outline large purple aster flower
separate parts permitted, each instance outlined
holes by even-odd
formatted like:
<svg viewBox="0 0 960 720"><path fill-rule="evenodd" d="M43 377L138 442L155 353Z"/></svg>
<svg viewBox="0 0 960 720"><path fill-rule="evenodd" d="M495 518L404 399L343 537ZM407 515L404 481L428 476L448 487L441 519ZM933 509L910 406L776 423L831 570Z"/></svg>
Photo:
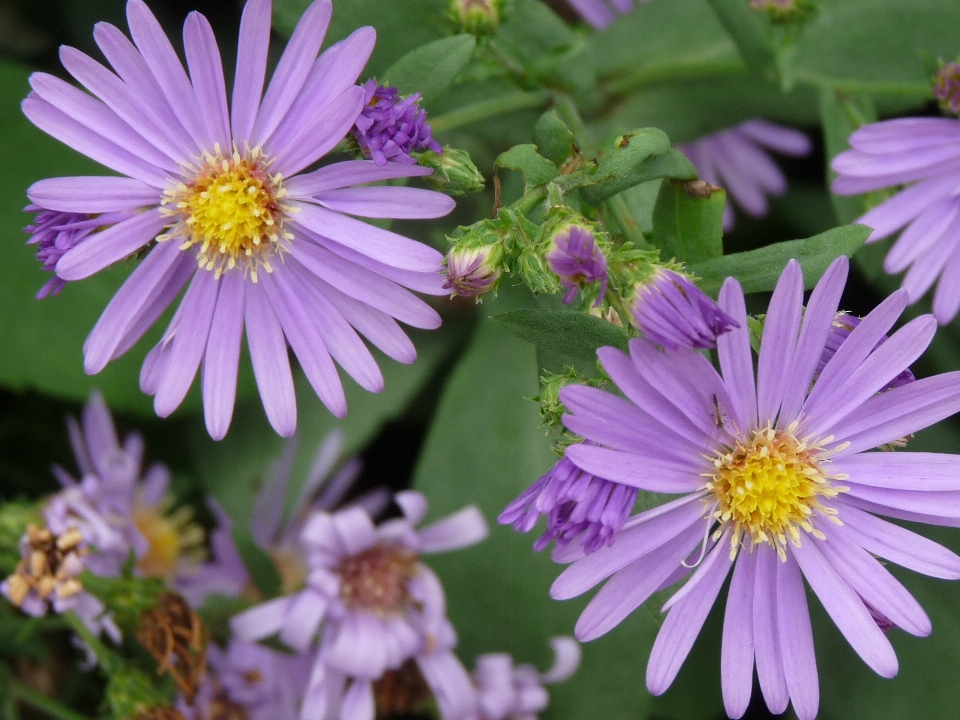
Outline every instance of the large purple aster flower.
<svg viewBox="0 0 960 720"><path fill-rule="evenodd" d="M856 326L813 382L846 279L849 261L841 257L829 267L803 310L803 278L799 264L792 260L781 276L767 314L755 379L742 289L730 278L721 291L720 304L741 326L718 339L720 374L701 353L662 351L641 340L632 340L629 355L608 347L599 351L604 367L626 398L579 385L562 389L566 427L600 447L583 444L570 447L566 455L585 471L647 490L682 497L631 518L612 545L575 562L555 581L550 594L558 600L573 597L608 579L580 617L575 633L583 641L604 635L655 592L690 573L690 577L663 607L668 613L652 649L647 669L647 688L662 694L674 680L727 576L732 572L723 628L721 675L725 706L730 717L740 717L749 705L755 665L763 695L773 713L783 712L791 700L800 720L811 720L818 712L819 690L804 578L847 640L870 667L886 678L899 669L895 652L875 616L919 637L931 632L930 621L918 603L877 558L936 577L960 579L960 556L877 515L960 527L960 456L928 453L870 451L960 411L960 371L933 377L879 392L925 350L937 327L932 316L917 317L877 346L907 305L906 293L895 292Z"/></svg>
<svg viewBox="0 0 960 720"><path fill-rule="evenodd" d="M359 507L350 507L335 513L315 512L303 527L301 539L309 566L305 589L267 602L236 616L231 625L237 638L253 641L278 633L281 641L297 651L307 651L319 638L319 649L302 710L304 720L340 709L341 718L372 718L374 705L373 684L389 670L398 670L407 660L415 660L448 718L461 717L460 702L469 699L469 680L452 650L457 637L446 615L444 592L435 574L418 559L421 553L442 552L472 545L487 536L487 525L478 510L472 506L422 529L415 529L427 512L427 502L421 494L406 490L394 498L404 515L375 526L367 513Z"/></svg>
<svg viewBox="0 0 960 720"><path fill-rule="evenodd" d="M646 3L651 0L567 0L573 9L588 23L596 29L601 30L605 28L613 22L617 16L626 14L632 11L637 3Z"/></svg>
<svg viewBox="0 0 960 720"><path fill-rule="evenodd" d="M940 279L933 300L933 314L942 325L951 321L960 309L960 120L944 118L906 118L870 124L855 131L849 141L852 148L833 159L832 167L839 175L832 184L832 191L840 195L854 195L889 187L910 185L856 220L874 229L867 242L875 242L905 228L886 256L884 267L891 274L907 271L902 286L912 302L920 298Z"/></svg>
<svg viewBox="0 0 960 720"><path fill-rule="evenodd" d="M724 188L733 202L750 216L761 217L768 212L768 196L781 196L787 189L787 178L766 151L772 151L797 157L809 154L812 148L811 140L802 132L759 119L754 119L742 123L732 128L680 146L679 148L695 166L702 180ZM735 222L733 210L729 202L724 211L724 230L733 229Z"/></svg>
<svg viewBox="0 0 960 720"><path fill-rule="evenodd" d="M245 328L258 386L270 422L281 435L290 435L296 427L296 406L287 348L289 342L315 392L337 417L347 413L346 401L334 359L363 387L376 393L384 387L381 372L360 334L399 362L414 362L416 351L395 320L430 329L441 323L437 313L405 288L441 295L440 254L425 245L350 217L431 218L447 214L455 203L445 195L420 188L361 186L372 181L429 174L428 169L393 164L380 168L370 161L343 161L303 174L346 136L362 110L364 90L354 84L374 45L374 29L363 28L317 57L332 12L330 0L317 0L307 8L263 93L270 29L270 0L249 0L242 15L235 85L229 110L221 62L212 29L204 16L192 12L183 28L189 78L161 27L142 0L128 0L127 15L133 42L113 25L98 23L93 35L116 73L74 48L61 48L62 64L92 96L49 74L31 76L33 91L23 104L24 113L39 128L123 176L54 178L38 182L27 191L32 202L44 210L86 214L133 212L132 217L89 235L60 258L55 269L62 281L83 279L136 252L147 254L108 306L84 345L86 372L95 373L133 346L186 286L181 303L160 343L149 354L141 372L141 389L154 396L156 413L166 417L180 405L202 363L202 388L207 428L214 439L225 436L232 416L242 335Z"/></svg>

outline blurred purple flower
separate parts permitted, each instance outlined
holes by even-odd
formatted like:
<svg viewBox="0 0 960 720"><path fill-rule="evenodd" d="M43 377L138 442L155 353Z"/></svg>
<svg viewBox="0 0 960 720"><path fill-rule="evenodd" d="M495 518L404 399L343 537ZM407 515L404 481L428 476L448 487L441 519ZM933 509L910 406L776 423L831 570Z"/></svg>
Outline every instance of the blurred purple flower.
<svg viewBox="0 0 960 720"><path fill-rule="evenodd" d="M787 179L766 151L773 151L789 156L800 157L810 153L812 144L808 137L802 132L760 119L746 121L727 130L678 146L695 166L702 180L725 189L730 200L750 216L761 217L768 212L767 196L780 196L787 190ZM735 219L732 207L729 201L724 211L723 228L728 231L734 227Z"/></svg>
<svg viewBox="0 0 960 720"><path fill-rule="evenodd" d="M608 481L582 471L564 456L530 487L508 505L498 518L500 524L512 524L516 532L530 532L542 515L547 515L547 528L533 546L538 552L554 541L558 550L562 550L572 543L582 547L584 553L588 554L613 543L615 536L622 528L634 506L638 492L636 488Z"/></svg>
<svg viewBox="0 0 960 720"><path fill-rule="evenodd" d="M728 716L741 718L750 702L755 666L763 695L771 712L781 714L791 701L799 720L813 720L819 707L819 689L804 577L854 651L883 678L895 675L899 665L892 645L873 618L877 612L908 633L924 637L932 627L922 607L876 557L937 577L960 580L960 556L876 515L960 527L960 508L943 500L960 492L960 455L867 452L960 411L960 376L950 372L879 393L928 347L937 326L932 316L917 317L876 347L907 306L906 294L899 290L864 318L813 382L845 283L849 262L842 256L829 267L803 308L804 285L800 265L792 259L780 277L768 309L755 377L743 291L729 278L720 293L720 305L740 326L717 340L721 375L702 353L660 350L643 340L632 340L629 356L611 347L599 350L604 368L627 399L586 386L568 385L559 394L588 443L570 447L566 455L583 470L651 492L681 495L677 499L635 516L611 545L573 563L555 582L550 593L556 599L573 598L608 579L577 621L576 636L586 642L607 633L655 592L691 575L662 609L668 613L651 651L646 677L648 690L659 696L672 684L731 570L722 639L721 682Z"/></svg>
<svg viewBox="0 0 960 720"><path fill-rule="evenodd" d="M366 511L352 506L336 513L315 512L304 525L301 538L308 564L306 589L265 602L235 617L230 625L239 639L254 641L278 633L281 641L300 653L312 648L319 635L319 650L300 717L317 718L339 706L342 717L368 717L374 713L373 683L388 670L398 670L405 661L414 659L445 712L452 718L463 715L458 704L471 701L469 679L452 651L457 636L446 617L444 593L437 576L418 559L421 553L442 552L469 546L483 539L488 531L481 513L472 506L418 531L415 527L427 513L427 502L421 494L407 490L394 496L404 515L375 526Z"/></svg>
<svg viewBox="0 0 960 720"><path fill-rule="evenodd" d="M726 313L689 278L684 274L661 266L656 268L649 279L636 285L629 306L633 322L647 340L669 349L691 348L704 349L716 347L717 338L732 329L738 327L737 322Z"/></svg>
<svg viewBox="0 0 960 720"><path fill-rule="evenodd" d="M960 309L960 120L943 118L905 118L869 124L855 131L849 139L851 148L835 157L831 166L838 174L831 187L837 195L855 195L890 187L910 185L867 212L855 221L874 229L867 242L875 242L905 228L886 256L884 268L891 275L906 271L902 286L914 303L940 279L933 299L933 313L941 325L950 322Z"/></svg>
<svg viewBox="0 0 960 720"><path fill-rule="evenodd" d="M596 29L601 30L607 27L619 15L623 15L632 11L637 3L645 4L651 0L567 0L573 9L588 23Z"/></svg>
<svg viewBox="0 0 960 720"><path fill-rule="evenodd" d="M422 150L431 150L439 155L443 153L442 147L432 138L431 129L426 120L426 111L419 107L419 93L400 98L397 88L378 85L374 78L365 82L362 110L356 120L352 133L365 156L373 160L378 167L383 167L389 162L412 165L417 163L410 153Z"/></svg>
<svg viewBox="0 0 960 720"><path fill-rule="evenodd" d="M190 13L183 29L189 78L160 25L142 0L129 0L126 11L133 43L115 26L99 22L93 36L117 74L75 48L61 47L63 67L93 96L52 75L34 72L23 112L42 130L121 175L43 179L27 191L32 202L44 210L91 215L129 211L132 217L89 235L57 260L56 275L66 281L83 279L147 247L149 251L106 308L84 345L85 370L93 375L132 347L186 287L186 292L160 343L150 351L141 372L141 390L155 397L155 412L166 418L180 405L200 368L207 429L216 440L226 435L233 413L239 357L244 328L266 414L277 433L288 437L296 428L296 404L287 347L289 343L318 396L338 418L347 413L346 399L334 360L366 390L380 392L384 377L358 332L395 361L414 362L416 351L395 320L420 328L437 328L441 317L406 288L441 296L440 254L428 246L350 217L433 218L448 214L455 204L447 195L417 188L364 185L373 181L430 174L427 168L360 161L336 163L302 174L348 135L364 106L364 90L354 84L375 43L374 29L362 28L317 57L333 10L329 0L317 0L306 9L279 61L274 76L263 94L270 33L270 0L248 0L243 11L232 105L228 108L224 76L213 30L203 14Z"/></svg>

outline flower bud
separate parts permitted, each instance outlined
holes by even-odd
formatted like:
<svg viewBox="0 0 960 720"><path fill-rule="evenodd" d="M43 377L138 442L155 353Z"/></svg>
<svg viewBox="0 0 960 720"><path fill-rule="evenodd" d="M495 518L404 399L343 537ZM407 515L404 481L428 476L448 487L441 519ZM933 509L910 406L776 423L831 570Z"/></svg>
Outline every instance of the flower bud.
<svg viewBox="0 0 960 720"><path fill-rule="evenodd" d="M750 10L765 12L769 14L771 20L776 23L795 22L802 21L816 10L816 6L812 0L750 0Z"/></svg>
<svg viewBox="0 0 960 720"><path fill-rule="evenodd" d="M934 85L934 95L945 113L960 115L960 62L952 62L941 65L933 79Z"/></svg>
<svg viewBox="0 0 960 720"><path fill-rule="evenodd" d="M466 32L475 35L489 35L495 33L503 18L505 0L450 0L448 16Z"/></svg>
<svg viewBox="0 0 960 720"><path fill-rule="evenodd" d="M629 306L633 322L647 340L672 350L687 348L705 349L715 347L718 336L739 325L684 274L664 266L658 266L647 280L636 283Z"/></svg>
<svg viewBox="0 0 960 720"><path fill-rule="evenodd" d="M607 259L601 247L596 227L581 216L568 212L562 212L544 225L544 234L549 243L545 258L549 269L558 276L562 285L568 290L562 301L566 304L573 300L579 290L593 283L600 282L599 292L593 306L598 307L602 301L607 289Z"/></svg>
<svg viewBox="0 0 960 720"><path fill-rule="evenodd" d="M460 228L458 237L450 238L454 246L449 252L446 261L446 281L443 287L451 290L452 295L458 295L462 297L477 297L497 288L504 269L505 241L509 228L500 220L484 220L467 227Z"/></svg>
<svg viewBox="0 0 960 720"><path fill-rule="evenodd" d="M466 151L453 148L447 146L442 149L442 154L431 151L416 154L414 157L419 164L434 170L433 174L423 178L437 190L451 196L458 196L482 191L484 187L484 179Z"/></svg>

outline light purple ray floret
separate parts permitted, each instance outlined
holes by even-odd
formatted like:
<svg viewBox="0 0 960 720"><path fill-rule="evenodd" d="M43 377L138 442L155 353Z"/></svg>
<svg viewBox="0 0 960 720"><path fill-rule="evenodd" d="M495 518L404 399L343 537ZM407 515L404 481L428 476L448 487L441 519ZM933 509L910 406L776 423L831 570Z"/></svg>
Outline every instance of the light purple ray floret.
<svg viewBox="0 0 960 720"><path fill-rule="evenodd" d="M331 0L316 0L306 9L264 90L271 22L271 0L248 0L242 14L234 89L229 101L220 56L210 24L202 14L190 13L183 28L187 69L143 0L128 0L127 17L132 41L108 22L96 25L93 36L113 70L72 47L60 48L63 66L88 93L54 76L35 72L22 111L39 128L119 175L43 179L27 190L31 202L44 210L87 215L131 213L127 219L92 233L57 260L56 275L65 282L83 279L146 248L146 254L106 308L84 344L85 370L92 375L129 350L186 288L162 340L150 351L140 373L141 390L155 397L155 412L166 418L180 405L199 371L207 429L216 440L226 435L234 410L239 356L245 333L260 394L271 425L284 437L295 432L297 412L288 348L292 349L316 394L337 417L347 414L346 399L335 362L368 391L382 391L383 375L361 335L395 361L413 363L417 352L396 321L420 328L437 328L440 315L409 290L442 296L441 254L428 246L354 218L436 218L451 212L455 202L441 193L411 187L371 186L370 182L431 174L429 169L392 163L380 168L372 161L338 162L304 173L347 135L363 109L364 90L354 84L375 44L374 28L365 27L318 55L332 12ZM215 181L228 195L201 193ZM251 191L261 210L243 204Z"/></svg>
<svg viewBox="0 0 960 720"><path fill-rule="evenodd" d="M838 312L826 340L824 349L816 368L815 379L821 373L828 363L857 326L862 322L862 318L843 312ZM917 380L910 369L906 368L882 388L880 392L895 388ZM887 336L883 336L876 345L875 350L887 340Z"/></svg>
<svg viewBox="0 0 960 720"><path fill-rule="evenodd" d="M610 25L619 15L623 15L632 11L636 4L645 4L651 0L567 0L573 8L585 21L596 29L601 30Z"/></svg>
<svg viewBox="0 0 960 720"><path fill-rule="evenodd" d="M489 530L479 510L472 506L421 529L415 529L427 512L426 499L419 493L405 490L394 497L404 515L375 525L364 509L354 506L334 513L314 512L306 522L299 536L308 565L305 589L271 600L234 617L231 624L236 637L250 642L278 633L281 641L298 652L319 647L301 712L302 719L326 717L338 709L343 720L360 720L373 715L373 683L389 670L397 670L406 660L414 660L437 698L444 718L458 719L473 710L476 700L469 677L452 651L457 637L446 615L444 592L437 576L419 560L419 555L468 547L483 539Z"/></svg>
<svg viewBox="0 0 960 720"><path fill-rule="evenodd" d="M920 637L931 633L930 621L920 605L877 558L938 578L960 579L960 555L878 516L960 527L960 456L936 453L871 451L960 411L960 371L938 375L880 392L926 350L937 328L933 316L916 317L879 345L908 303L904 291L893 293L851 332L814 381L848 273L848 260L842 256L829 267L803 308L804 283L800 265L792 260L782 273L769 305L755 374L743 292L736 280L728 278L720 294L720 307L740 325L718 339L719 373L704 355L689 350L663 352L641 339L631 341L629 355L611 347L599 350L602 365L624 396L574 384L560 390L567 428L591 442L569 447L566 456L585 471L650 492L672 494L679 498L630 518L611 546L575 561L556 580L550 592L556 600L577 596L607 580L576 623L576 636L586 642L607 633L654 593L690 576L664 607L667 614L649 657L646 679L650 692L661 695L672 684L728 575L732 573L724 620L721 659L722 694L729 717L740 718L749 706L755 666L761 690L771 712L782 713L791 701L799 720L812 720L818 713L819 687L804 579L853 648L882 677L893 677L899 667L892 645L874 618L879 614L904 631ZM794 538L760 537L716 510L724 496L710 484L731 455L759 438L784 438L814 459L823 482L804 526L793 526Z"/></svg>
<svg viewBox="0 0 960 720"><path fill-rule="evenodd" d="M633 487L608 481L582 471L564 456L530 487L508 505L498 518L500 524L512 524L515 531L527 533L535 526L541 515L547 515L547 528L533 546L538 553L554 541L560 551L575 542L588 554L612 543L633 509L638 491Z"/></svg>
<svg viewBox="0 0 960 720"><path fill-rule="evenodd" d="M417 162L409 153L428 149L441 155L444 149L433 139L430 126L426 121L426 111L419 107L420 94L415 94L400 98L397 88L379 85L374 78L364 84L364 97L363 108L355 123L352 133L363 153L381 167L390 162L412 165Z"/></svg>
<svg viewBox="0 0 960 720"><path fill-rule="evenodd" d="M769 211L768 196L781 196L787 189L787 178L771 157L769 151L794 157L808 156L812 148L811 140L802 132L760 119L753 119L728 129L678 147L695 166L701 179L726 190L731 201L750 216L761 217ZM728 231L735 226L735 217L730 201L724 209L723 228Z"/></svg>
<svg viewBox="0 0 960 720"><path fill-rule="evenodd" d="M715 347L718 337L736 327L738 323L684 274L664 267L657 267L647 281L637 284L629 304L633 322L647 340L669 349L691 348L704 349Z"/></svg>
<svg viewBox="0 0 960 720"><path fill-rule="evenodd" d="M221 720L226 716L238 716L253 720L296 720L299 714L299 701L306 689L313 660L313 653L287 654L253 643L232 639L224 649L212 643L207 648L207 674L192 705L188 704L182 696L178 697L176 707L187 720Z"/></svg>
<svg viewBox="0 0 960 720"><path fill-rule="evenodd" d="M538 714L548 707L549 695L544 685L562 682L570 678L580 666L581 650L577 641L569 637L556 637L550 640L555 656L553 667L541 674L534 666L527 664L515 666L511 655L506 653L494 653L482 655L477 658L473 678L479 697L478 714L468 720L537 720Z"/></svg>
<svg viewBox="0 0 960 720"><path fill-rule="evenodd" d="M45 521L52 531L59 534L72 527L78 528L94 551L84 561L91 572L106 577L118 577L132 552L136 560L144 557L150 549L149 541L139 530L134 520L135 513L145 511L159 516L166 515L171 476L166 466L156 463L143 470L144 442L138 433L130 433L121 444L110 412L101 394L95 391L84 408L81 422L68 418L71 443L82 478L78 481L62 468L54 467L55 474L64 488L47 499L42 512ZM249 584L246 568L232 538L230 519L215 500L211 499L207 502L218 524L209 537L211 559L200 561L185 557L179 559L170 583L194 606L200 606L209 595L216 594L232 597L240 595Z"/></svg>
<svg viewBox="0 0 960 720"><path fill-rule="evenodd" d="M960 309L960 120L944 118L904 118L869 124L855 131L849 139L851 148L835 157L831 165L838 176L830 187L837 195L855 195L902 185L908 186L866 213L856 221L874 229L867 242L874 242L903 230L885 258L884 267L888 273L895 274L906 271L902 286L913 303L937 283L933 299L933 314L941 325L950 322Z"/></svg>
<svg viewBox="0 0 960 720"><path fill-rule="evenodd" d="M603 299L607 286L607 261L591 230L578 226L571 226L554 236L551 250L547 253L546 258L549 267L560 279L561 283L568 291L563 299L564 304L571 302L580 288L587 284L600 281L601 288L594 306L599 306Z"/></svg>

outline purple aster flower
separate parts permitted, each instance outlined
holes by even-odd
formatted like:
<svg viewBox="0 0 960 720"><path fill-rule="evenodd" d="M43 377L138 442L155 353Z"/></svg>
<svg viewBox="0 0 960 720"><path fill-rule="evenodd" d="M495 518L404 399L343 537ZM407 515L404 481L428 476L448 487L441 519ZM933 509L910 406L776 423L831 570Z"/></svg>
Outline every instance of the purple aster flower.
<svg viewBox="0 0 960 720"><path fill-rule="evenodd" d="M127 15L133 43L114 25L98 23L93 36L116 73L74 48L61 48L63 66L91 95L45 72L31 76L32 93L23 103L24 114L42 130L123 176L42 179L27 191L32 202L45 210L86 214L132 212L132 217L91 235L60 257L55 269L61 280L81 280L149 246L149 250L108 306L84 344L85 370L95 374L135 344L185 287L186 291L162 341L149 352L141 373L141 390L155 397L155 410L165 418L179 406L200 368L207 429L215 439L225 436L233 413L240 350L245 329L255 375L268 418L278 433L290 436L296 427L296 406L287 346L289 342L314 390L336 416L347 413L346 400L334 360L365 389L382 390L384 377L358 332L393 359L410 364L416 351L395 320L425 329L439 326L439 314L406 289L441 295L440 253L422 244L350 217L431 218L447 214L455 203L442 193L406 187L366 186L371 181L430 174L426 168L359 161L338 162L303 174L347 135L363 108L364 90L354 84L374 45L374 29L363 28L317 57L332 12L330 0L317 0L307 8L285 49L272 80L263 93L270 32L270 0L249 0L243 10L235 85L229 110L221 62L210 23L199 13L190 13L183 32L189 77L160 26L142 0L128 0Z"/></svg>
<svg viewBox="0 0 960 720"><path fill-rule="evenodd" d="M648 340L669 349L690 348L705 349L715 347L719 336L739 326L735 320L723 310L684 274L664 267L656 267L649 279L636 285L629 306L634 324Z"/></svg>
<svg viewBox="0 0 960 720"><path fill-rule="evenodd" d="M175 705L187 720L222 720L226 718L245 718L249 720L296 720L299 714L299 702L306 690L313 658L311 652L292 655L272 650L258 644L232 639L224 650L212 643L207 647L207 674L192 705L181 696Z"/></svg>
<svg viewBox="0 0 960 720"><path fill-rule="evenodd" d="M634 506L638 492L635 487L612 482L582 471L565 457L508 505L498 518L499 524L512 524L517 532L530 532L542 514L547 516L547 528L533 546L538 553L554 540L560 550L575 542L588 554L613 543L615 536L622 528Z"/></svg>
<svg viewBox="0 0 960 720"><path fill-rule="evenodd" d="M862 319L844 312L838 312L825 342L825 346L817 367L814 377L816 379L852 332L861 323ZM916 380L911 370L906 368L879 391L881 392L895 388ZM874 350L887 340L887 336L883 336L878 342Z"/></svg>
<svg viewBox="0 0 960 720"><path fill-rule="evenodd" d="M443 288L460 297L478 297L495 288L502 274L499 261L503 254L501 249L496 246L486 246L477 248L460 247L452 249L447 257Z"/></svg>
<svg viewBox="0 0 960 720"><path fill-rule="evenodd" d="M43 509L43 518L54 533L62 533L71 528L78 528L93 551L85 560L87 567L96 574L108 577L118 576L132 551L136 559L135 571L140 576L164 578L194 606L200 606L209 594L240 595L249 583L247 572L230 533L231 520L215 500L209 499L208 505L219 524L209 537L194 520L192 510L186 506L173 510L173 500L169 494L170 472L159 462L142 471L144 444L141 435L132 432L120 443L112 417L101 394L95 391L84 409L81 422L68 418L71 442L82 476L79 482L59 466L53 469L64 489L49 498Z"/></svg>
<svg viewBox="0 0 960 720"><path fill-rule="evenodd" d="M573 8L585 21L596 29L602 30L612 23L618 15L623 15L632 11L637 3L646 3L651 0L567 0Z"/></svg>
<svg viewBox="0 0 960 720"><path fill-rule="evenodd" d="M538 672L534 666L526 664L514 667L513 658L504 652L478 656L473 676L479 696L479 715L472 720L536 720L538 714L546 709L549 703L549 696L543 685L562 682L570 678L579 667L581 656L580 646L572 637L557 637L550 640L555 653L554 666L545 673Z"/></svg>
<svg viewBox="0 0 960 720"><path fill-rule="evenodd" d="M413 658L440 701L455 704L466 697L455 688L469 687L457 673L463 670L451 651L457 636L446 617L444 593L437 576L419 560L419 554L452 550L475 544L487 535L487 525L478 510L472 506L418 531L415 527L427 513L426 499L418 493L405 490L394 497L404 515L375 526L367 513L359 507L350 507L335 513L315 512L300 533L308 563L307 585L303 590L266 602L233 618L232 628L237 638L252 641L278 633L282 642L300 653L312 647L319 633L319 649L301 715L304 719L321 716L339 706L342 718L373 716L373 682Z"/></svg>
<svg viewBox="0 0 960 720"><path fill-rule="evenodd" d="M829 267L803 310L803 276L797 261L788 263L770 301L755 377L743 292L736 280L728 279L720 294L720 306L739 322L739 328L718 338L719 374L703 353L660 350L643 340L631 340L629 356L611 347L598 351L604 367L626 398L576 384L561 390L567 428L591 441L569 448L566 455L583 470L651 492L678 494L679 498L633 517L611 545L573 563L555 582L550 592L555 599L572 598L609 579L580 617L575 632L583 642L604 635L659 589L691 576L663 607L668 613L652 649L646 675L648 690L661 695L674 680L727 577L732 572L723 628L721 676L725 706L730 717L741 717L749 704L755 668L769 710L781 714L791 701L799 720L812 720L818 712L819 688L804 578L846 639L869 666L885 678L898 672L896 653L869 608L910 634L921 636L931 633L930 621L918 603L877 558L936 577L960 580L960 556L879 516L960 527L960 456L917 452L867 452L960 411L960 372L948 373L879 392L925 351L937 328L931 315L910 321L878 347L908 303L906 293L898 290L861 321L813 382L847 277L848 261L842 256Z"/></svg>
<svg viewBox="0 0 960 720"><path fill-rule="evenodd" d="M895 186L910 185L859 217L857 221L874 229L867 242L875 242L905 228L886 256L884 268L891 275L907 270L902 286L913 303L924 295L939 278L933 301L933 313L941 325L950 322L960 309L960 160L960 120L944 118L905 118L869 124L855 131L849 138L851 148L835 157L831 166L838 174L832 185L833 192L840 195L854 195Z"/></svg>
<svg viewBox="0 0 960 720"><path fill-rule="evenodd" d="M786 155L797 157L809 154L813 145L805 133L760 119L753 119L731 128L678 147L695 166L702 180L725 189L734 203L750 216L761 217L768 212L767 196L780 196L787 190L787 178L767 153L771 150ZM735 220L732 208L729 202L724 211L723 228L728 231L734 227Z"/></svg>
<svg viewBox="0 0 960 720"><path fill-rule="evenodd" d="M588 228L572 225L555 235L552 240L552 247L546 256L548 266L560 279L562 284L568 291L563 299L564 304L571 302L580 288L587 284L599 281L601 286L594 308L599 306L603 299L607 286L607 261L593 234Z"/></svg>
<svg viewBox="0 0 960 720"><path fill-rule="evenodd" d="M24 211L38 213L33 223L23 229L32 236L27 244L38 244L37 258L42 264L45 271L54 272L57 263L63 255L95 232L114 225L133 216L133 212L118 212L95 215L47 210L31 204L26 207ZM41 299L58 294L67 282L58 276L54 276L38 291L36 298Z"/></svg>
<svg viewBox="0 0 960 720"><path fill-rule="evenodd" d="M383 167L389 162L412 165L417 163L410 153L422 150L429 150L442 155L443 149L432 137L430 125L426 122L426 111L419 107L420 93L403 97L399 96L397 88L379 85L374 78L366 82L363 87L363 105L360 114L356 119L352 133L366 157L373 160L378 167Z"/></svg>
<svg viewBox="0 0 960 720"><path fill-rule="evenodd" d="M960 62L947 63L940 67L934 78L934 95L944 112L960 115Z"/></svg>

